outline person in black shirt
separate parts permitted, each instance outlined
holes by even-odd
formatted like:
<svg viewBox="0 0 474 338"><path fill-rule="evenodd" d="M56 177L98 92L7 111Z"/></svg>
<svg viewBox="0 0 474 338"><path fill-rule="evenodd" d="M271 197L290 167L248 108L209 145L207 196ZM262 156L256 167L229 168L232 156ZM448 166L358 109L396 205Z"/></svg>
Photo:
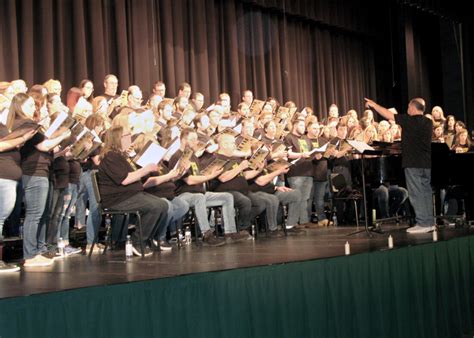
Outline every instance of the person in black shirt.
<svg viewBox="0 0 474 338"><path fill-rule="evenodd" d="M93 242L100 225L101 219L98 209L98 205L94 194L92 182L92 173L97 171L100 160L100 152L101 148L99 147L91 153L83 163L81 163L82 172L80 174L79 183L77 187L77 194L75 208L75 227L80 228L86 226L86 231L87 243L86 250L88 251ZM105 120L101 115L93 114L87 118L84 124L89 130L93 131L100 137L105 129ZM86 222L86 204L88 204L88 209L89 211Z"/></svg>
<svg viewBox="0 0 474 338"><path fill-rule="evenodd" d="M300 191L302 198L302 202L300 206L299 224L306 226L310 222L308 212L308 205L310 202L311 193L313 186L313 170L312 157L310 153L312 146L311 142L305 134L305 120L296 120L293 125L292 133L285 137L285 143L290 150L288 152L288 157L293 160L297 159L298 160L290 169L287 175L289 184L291 188Z"/></svg>
<svg viewBox="0 0 474 338"><path fill-rule="evenodd" d="M69 242L70 214L71 216L72 211L76 204L79 183L80 179L81 171L81 166L78 160L72 159L68 160L69 166L69 182L62 209L59 220L59 237L63 238L65 246L65 254L68 255L80 253L82 250L79 248L72 247Z"/></svg>
<svg viewBox="0 0 474 338"><path fill-rule="evenodd" d="M288 172L289 168L282 168L273 172L269 172L265 169L256 177L248 182L250 191L249 195L253 203L254 199L257 197L257 201L263 201L265 205L266 217L271 236L280 236L281 234L277 229L278 212L280 204L288 206L288 214L287 223L288 227L292 227L288 231L293 234L302 234L305 232L293 227L297 224L301 200L301 196L300 192L284 186L284 182L278 182L278 176L282 175Z"/></svg>
<svg viewBox="0 0 474 338"><path fill-rule="evenodd" d="M196 218L199 226L203 234L203 244L210 246L219 246L226 243L215 237L211 231L207 213L207 207L218 206L222 206L222 215L225 235L228 240L234 242L247 239L248 234L242 234L236 231L234 205L234 201L233 196L229 193L224 192L220 193L206 191L206 183L215 178L222 173L222 169L215 170L205 175L200 171L206 167L201 164L202 160L198 158L193 154L190 159L185 172L176 182L176 194L194 208ZM180 136L181 144L181 149L176 152L171 158L169 162L169 166L174 168L182 156L184 150L188 146L191 150L196 151L198 138L197 133L192 129L183 129Z"/></svg>
<svg viewBox="0 0 474 338"><path fill-rule="evenodd" d="M402 139L402 167L404 168L408 192L410 201L414 209L416 218L416 224L414 227L407 229L407 233L425 233L435 230L434 224L431 182L431 140L433 124L431 120L423 116L425 109L425 101L421 98L414 98L408 103L407 115L393 114L392 112L369 99L365 99L367 108L372 108L385 118L389 120L395 120L401 127L403 132Z"/></svg>
<svg viewBox="0 0 474 338"><path fill-rule="evenodd" d="M70 131L68 130L57 137L53 135L50 139L39 133L25 143L20 151L21 155L22 181L24 191L25 213L25 217L23 231L23 250L25 261L25 266L32 266L51 265L54 255L46 245L45 228L49 214L49 209L48 205L50 189L50 171L49 167L52 160L52 150L66 138L70 136ZM39 120L39 111L35 110L35 102L31 97L26 99L21 109L25 117L37 121Z"/></svg>
<svg viewBox="0 0 474 338"><path fill-rule="evenodd" d="M311 193L310 202L307 207L310 215L312 211L312 204L314 204L318 221L317 226L328 226L329 222L324 211L324 199L328 186L328 168L327 159L322 156L322 154L316 154L312 161L313 167L313 188ZM327 139L320 137L320 127L318 121L313 121L308 124L307 129L307 135L311 142L313 148L319 148L323 146L327 143Z"/></svg>
<svg viewBox="0 0 474 338"><path fill-rule="evenodd" d="M235 139L232 135L224 134L219 137L219 145L218 156L228 161L222 174L214 182L214 190L217 192L228 192L232 194L234 198L234 206L239 210L238 219L242 229L250 229L251 224L251 220L265 210L265 202L258 198L258 196L250 196L249 191L249 186L247 181L257 176L259 172L258 170L247 170L250 162L233 156L236 148ZM241 231L245 235L249 235L245 231Z"/></svg>
<svg viewBox="0 0 474 338"><path fill-rule="evenodd" d="M160 246L161 251L171 250L172 246L166 241L166 236L168 229L171 237L177 236L177 230L176 223L189 211L189 206L187 202L177 197L175 193L176 186L174 180L180 176L180 172L177 168L170 170L168 168L163 162L158 165L158 171L146 176L142 178L143 186L146 192L163 199L168 204L168 216L166 221L163 225L155 234L155 244ZM139 134L133 144L133 148L136 153L141 153L143 150L147 142L154 141L153 136L147 136L143 134Z"/></svg>
<svg viewBox="0 0 474 338"><path fill-rule="evenodd" d="M19 119L15 115L15 111L10 110L7 120L6 125L0 124L0 168L3 168L0 172L0 261L0 272L7 272L18 271L19 267L14 265L6 264L2 261L3 227L5 221L10 215L14 209L17 196L17 187L22 176L22 171L20 165L20 151L17 149L36 134L36 130L31 129L22 135L17 137L13 137L7 140L4 139L9 136L10 132L21 125L23 121ZM26 94L24 100L28 99Z"/></svg>
<svg viewBox="0 0 474 338"><path fill-rule="evenodd" d="M54 246L58 244L58 234L59 220L67 193L67 189L69 184L69 169L70 171L69 163L65 156L65 152L63 151L57 153L52 166L54 175L53 184L52 199L50 210L49 221L46 230L46 241L48 245Z"/></svg>
<svg viewBox="0 0 474 338"><path fill-rule="evenodd" d="M166 222L168 206L166 202L160 198L145 192L141 182L141 178L159 169L156 164L150 164L140 169L136 169L125 152L131 146L131 139L130 134L124 134L122 127L113 127L107 131L98 172L98 184L103 207L113 210L138 210L141 212L142 224L142 236L145 241L145 255L151 255L152 253L146 242L150 240L162 222ZM139 249L140 241L137 231L132 234L132 242L133 252L136 256L141 254Z"/></svg>

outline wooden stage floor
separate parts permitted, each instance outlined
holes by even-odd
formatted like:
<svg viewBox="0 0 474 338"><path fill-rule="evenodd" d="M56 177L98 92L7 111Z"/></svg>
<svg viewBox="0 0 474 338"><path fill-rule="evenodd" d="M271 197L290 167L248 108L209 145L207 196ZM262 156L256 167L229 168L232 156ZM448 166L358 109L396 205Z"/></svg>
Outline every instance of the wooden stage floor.
<svg viewBox="0 0 474 338"><path fill-rule="evenodd" d="M310 230L304 235L275 238L266 238L263 232L258 239L235 244L231 244L216 248L198 246L194 244L177 249L176 247L170 252L161 252L145 258L135 257L130 261L126 261L123 250L109 251L104 255L93 255L90 260L86 255L77 255L57 260L51 267L23 268L20 272L0 274L0 298L16 297L42 293L54 292L86 287L116 284L213 271L217 271L258 266L327 258L344 255L344 243L349 240L352 254L382 250L387 250L387 239L390 233L394 240L394 250L400 247L423 244L432 242L432 234L411 235L404 232L407 226L383 225L384 234L376 234L370 239L365 232L350 236L348 235L357 229L353 227L334 227ZM474 234L474 228L465 227L460 229L448 228L442 229L439 233L439 241Z"/></svg>

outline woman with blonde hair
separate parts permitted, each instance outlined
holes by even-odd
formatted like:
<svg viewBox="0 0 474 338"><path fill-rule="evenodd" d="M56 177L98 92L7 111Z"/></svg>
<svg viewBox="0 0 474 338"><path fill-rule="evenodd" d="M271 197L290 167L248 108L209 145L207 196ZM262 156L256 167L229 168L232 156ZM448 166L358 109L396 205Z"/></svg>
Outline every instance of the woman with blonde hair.
<svg viewBox="0 0 474 338"><path fill-rule="evenodd" d="M363 133L364 135L364 142L368 144L370 144L374 141L378 141L378 136L377 129L372 124L365 129Z"/></svg>
<svg viewBox="0 0 474 338"><path fill-rule="evenodd" d="M168 208L167 204L164 200L153 195L145 192L140 179L158 170L157 164L149 164L139 169L131 162L126 153L127 149L131 146L131 135L121 127L113 127L106 132L105 137L104 147L101 153L101 160L98 172L98 185L102 200L103 207L113 210L138 210L141 214L142 234L143 244L136 230L132 236L132 250L135 255L141 255L139 247L143 247L143 254L146 256L153 254L150 248L150 241L157 230L161 227L162 222L166 222Z"/></svg>
<svg viewBox="0 0 474 338"><path fill-rule="evenodd" d="M49 94L54 94L61 95L62 90L62 86L60 80L50 79L44 83L43 84Z"/></svg>
<svg viewBox="0 0 474 338"><path fill-rule="evenodd" d="M439 106L434 106L431 113L434 122L440 123L444 124L446 120L444 116L444 114L443 109Z"/></svg>
<svg viewBox="0 0 474 338"><path fill-rule="evenodd" d="M37 134L31 139L27 141L20 151L21 152L22 182L24 191L25 211L25 217L23 235L23 250L25 261L25 266L39 266L52 264L55 253L48 250L46 243L45 232L41 229L46 226L45 221L49 212L48 195L52 186L49 179L50 171L50 166L53 158L52 153L53 149L61 142L71 134L69 130L59 136L49 139L41 134ZM23 95L19 98L25 102L21 107L22 112L26 118L38 122L39 116L37 112L34 100L25 94L18 94L12 102L12 106L9 110L17 110L14 104L18 95Z"/></svg>
<svg viewBox="0 0 474 338"><path fill-rule="evenodd" d="M155 234L154 240L159 244L161 250L171 250L171 246L166 242L166 233L169 228L169 230L171 237L177 236L177 228L176 223L189 211L189 204L184 200L176 196L176 185L173 181L181 175L180 169L176 168L171 170L163 164L160 164L157 171L153 172L142 178L143 186L146 192L163 199L168 204L168 214L166 222L163 225ZM133 143L133 148L136 153L140 153L143 149L146 143L150 141L155 142L153 138L144 134L139 134Z"/></svg>
<svg viewBox="0 0 474 338"><path fill-rule="evenodd" d="M21 159L19 148L35 135L36 130L32 129L22 134L15 137L11 134L13 130L19 127L26 122L26 117L24 110L28 109L33 110L34 106L32 99L25 94L17 94L13 99L5 124L0 123L0 139L5 139L0 141L0 166L2 169L0 173L0 241L3 241L3 227L5 220L9 217L13 210L17 199L17 188L22 176L22 170L20 165ZM1 259L1 252L2 248L0 245L0 272L7 272L18 271L19 267L13 265L5 264ZM10 135L9 139L4 140L9 136Z"/></svg>

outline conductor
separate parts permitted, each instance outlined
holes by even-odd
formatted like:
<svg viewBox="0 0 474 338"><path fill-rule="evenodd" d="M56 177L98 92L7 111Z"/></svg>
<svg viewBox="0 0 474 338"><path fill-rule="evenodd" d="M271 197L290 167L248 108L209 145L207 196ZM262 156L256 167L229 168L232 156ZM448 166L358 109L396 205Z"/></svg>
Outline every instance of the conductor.
<svg viewBox="0 0 474 338"><path fill-rule="evenodd" d="M432 121L423 116L425 109L425 101L421 98L415 98L410 101L408 105L407 114L394 114L389 110L381 106L372 100L366 98L366 107L374 110L383 117L388 120L395 120L402 128L402 166L404 170L409 198L415 212L415 218L416 222L415 226L407 229L407 233L426 233L435 230L434 221L432 200L431 177L431 149Z"/></svg>

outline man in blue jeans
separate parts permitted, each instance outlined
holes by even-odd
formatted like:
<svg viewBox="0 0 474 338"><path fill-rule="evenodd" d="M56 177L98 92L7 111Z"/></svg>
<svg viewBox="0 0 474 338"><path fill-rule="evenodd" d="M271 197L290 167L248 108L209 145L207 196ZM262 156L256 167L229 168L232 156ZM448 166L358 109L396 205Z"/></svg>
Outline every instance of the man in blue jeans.
<svg viewBox="0 0 474 338"><path fill-rule="evenodd" d="M421 98L413 98L408 105L407 114L399 115L394 115L392 112L369 99L365 99L367 108L372 108L382 116L388 120L395 120L402 128L402 166L404 169L409 197L411 203L415 211L416 225L406 230L409 233L426 233L435 230L434 221L432 199L431 178L431 151L432 121L423 116L425 108L425 101Z"/></svg>

